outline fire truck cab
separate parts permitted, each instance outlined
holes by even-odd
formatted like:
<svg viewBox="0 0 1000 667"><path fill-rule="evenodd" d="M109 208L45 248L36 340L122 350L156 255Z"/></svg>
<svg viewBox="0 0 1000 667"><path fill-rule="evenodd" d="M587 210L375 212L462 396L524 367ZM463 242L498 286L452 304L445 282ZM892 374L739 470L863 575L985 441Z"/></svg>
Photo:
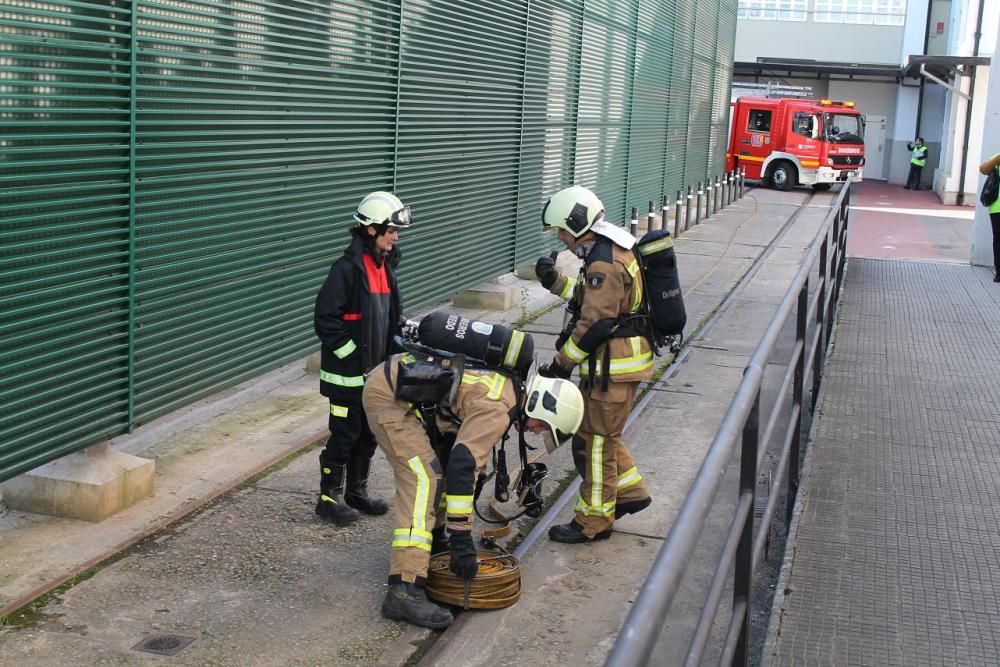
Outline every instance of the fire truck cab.
<svg viewBox="0 0 1000 667"><path fill-rule="evenodd" d="M747 179L759 180L775 189L786 190L797 184L809 185L818 190L830 188L832 184L845 181L851 175L856 182L862 179L864 160L864 119L851 102L789 98L774 99L741 97L731 104L729 145L727 153L727 171L745 166Z"/></svg>

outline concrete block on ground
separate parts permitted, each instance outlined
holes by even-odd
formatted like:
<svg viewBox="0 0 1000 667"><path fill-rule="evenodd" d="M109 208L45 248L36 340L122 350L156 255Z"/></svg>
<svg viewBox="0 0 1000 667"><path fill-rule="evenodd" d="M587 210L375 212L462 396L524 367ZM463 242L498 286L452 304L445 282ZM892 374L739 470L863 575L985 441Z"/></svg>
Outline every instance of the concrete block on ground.
<svg viewBox="0 0 1000 667"><path fill-rule="evenodd" d="M109 449L105 443L66 456L9 480L3 484L3 501L9 507L17 510L94 522L99 522L121 510L153 494L155 461Z"/></svg>
<svg viewBox="0 0 1000 667"><path fill-rule="evenodd" d="M510 274L472 287L456 294L453 299L453 305L457 308L463 308L496 311L505 311L513 308L517 300L518 287L515 283L516 278Z"/></svg>

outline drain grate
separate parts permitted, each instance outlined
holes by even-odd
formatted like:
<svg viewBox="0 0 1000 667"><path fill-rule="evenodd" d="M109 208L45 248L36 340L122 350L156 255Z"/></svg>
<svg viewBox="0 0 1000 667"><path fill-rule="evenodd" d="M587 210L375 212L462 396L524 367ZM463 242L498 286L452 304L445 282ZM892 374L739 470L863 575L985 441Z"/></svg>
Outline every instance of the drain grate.
<svg viewBox="0 0 1000 667"><path fill-rule="evenodd" d="M168 656L174 656L193 642L196 638L172 634L155 633L148 635L131 649L133 650Z"/></svg>

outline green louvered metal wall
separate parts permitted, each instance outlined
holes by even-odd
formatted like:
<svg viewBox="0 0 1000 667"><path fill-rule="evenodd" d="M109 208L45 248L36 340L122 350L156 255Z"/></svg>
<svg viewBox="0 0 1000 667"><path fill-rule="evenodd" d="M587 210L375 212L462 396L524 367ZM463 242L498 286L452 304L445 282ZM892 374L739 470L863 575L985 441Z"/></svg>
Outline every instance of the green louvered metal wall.
<svg viewBox="0 0 1000 667"><path fill-rule="evenodd" d="M529 262L552 246L539 230L540 208L547 194L574 181L592 187L604 198L610 218L624 221L629 209L717 173L722 166L736 16L736 0L401 0L207 2L195 0L88 1L0 0L0 193L0 373L0 481L311 352L315 346L311 322L313 297L330 263L345 245L352 207L371 189L393 189L414 209L416 225L404 235L400 279L410 309Z"/></svg>

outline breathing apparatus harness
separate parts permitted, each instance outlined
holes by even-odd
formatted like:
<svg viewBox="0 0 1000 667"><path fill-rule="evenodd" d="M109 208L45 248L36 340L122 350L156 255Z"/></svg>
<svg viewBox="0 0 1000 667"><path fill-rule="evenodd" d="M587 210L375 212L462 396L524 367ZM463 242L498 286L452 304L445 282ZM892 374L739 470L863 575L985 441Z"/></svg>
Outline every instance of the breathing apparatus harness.
<svg viewBox="0 0 1000 667"><path fill-rule="evenodd" d="M545 463L529 461L528 452L537 449L528 444L525 437L526 416L524 412L525 385L520 373L510 368L498 368L481 360L423 345L417 339L415 327L407 325L396 339L397 344L411 355L414 362L407 371L408 377L397 377L396 397L412 404L412 412L420 420L439 459L445 462L454 440L446 437L437 426L438 416L458 426L462 423L451 410L466 369L481 369L501 373L511 380L515 391L515 407L511 410L509 424L498 445L490 452L493 467L494 495L490 510L496 519L486 518L479 510L478 501L489 478L488 474L480 473L476 480L473 498L473 509L480 520L501 528L483 530L483 540L487 545L496 546L495 539L509 534L511 521L524 516L536 518L542 514L543 480L549 475ZM513 491L522 509L513 516L507 517L495 507L495 502L503 503L510 500L511 483L507 465L506 444L515 421L518 425L518 450L521 466ZM387 364L384 370L388 381L390 372Z"/></svg>

